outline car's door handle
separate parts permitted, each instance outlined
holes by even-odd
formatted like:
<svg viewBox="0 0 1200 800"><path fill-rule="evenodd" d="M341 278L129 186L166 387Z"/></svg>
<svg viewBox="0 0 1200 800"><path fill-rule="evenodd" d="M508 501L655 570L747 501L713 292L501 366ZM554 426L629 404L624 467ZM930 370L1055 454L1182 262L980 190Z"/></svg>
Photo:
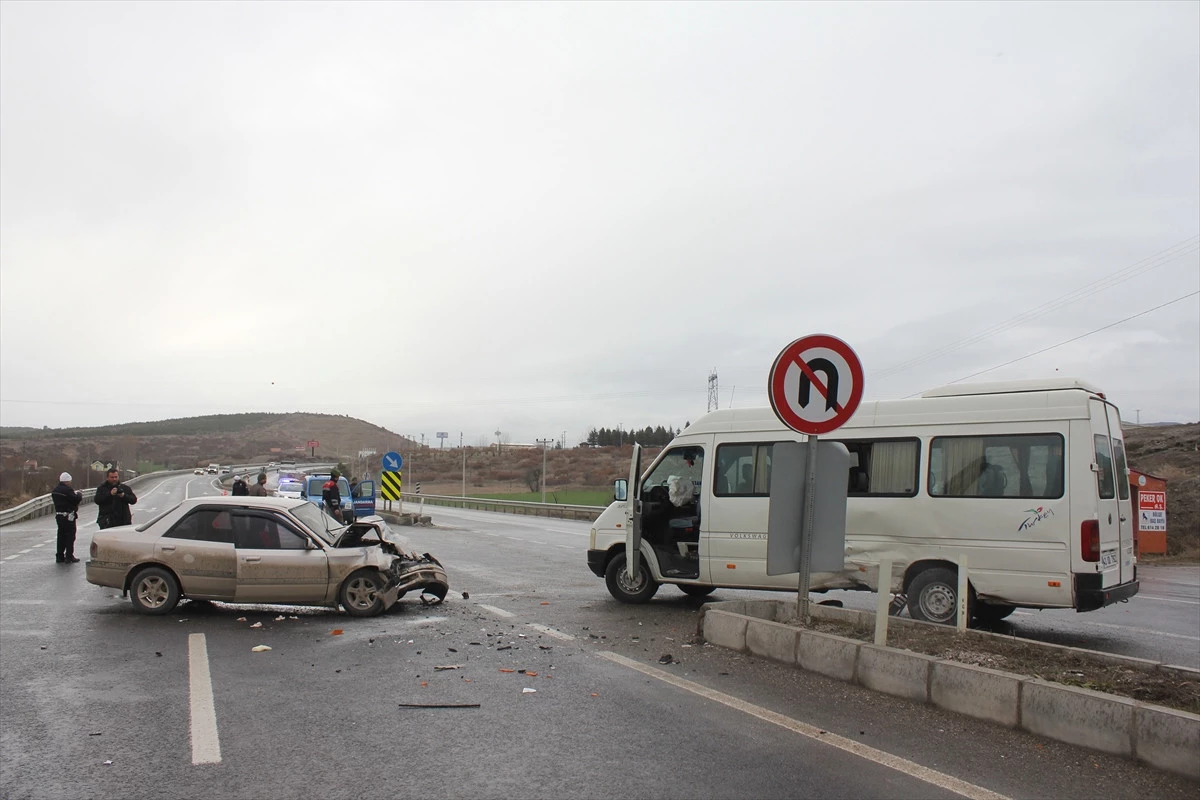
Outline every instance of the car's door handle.
<svg viewBox="0 0 1200 800"><path fill-rule="evenodd" d="M251 562L256 563L261 562L261 557L255 556L246 556L242 559L246 562Z"/></svg>
<svg viewBox="0 0 1200 800"><path fill-rule="evenodd" d="M1120 519L1120 522L1124 523L1128 521L1128 518L1123 516L1122 516L1118 519Z"/></svg>
<svg viewBox="0 0 1200 800"><path fill-rule="evenodd" d="M176 546L172 545L163 545L162 548L163 551L172 551L176 550Z"/></svg>

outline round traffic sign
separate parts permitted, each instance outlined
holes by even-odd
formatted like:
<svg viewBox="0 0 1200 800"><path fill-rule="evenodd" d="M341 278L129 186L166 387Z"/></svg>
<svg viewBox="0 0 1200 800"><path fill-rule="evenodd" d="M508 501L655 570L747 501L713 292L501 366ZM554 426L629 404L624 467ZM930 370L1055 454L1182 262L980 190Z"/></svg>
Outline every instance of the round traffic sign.
<svg viewBox="0 0 1200 800"><path fill-rule="evenodd" d="M390 451L385 454L381 460L382 466L384 471L394 472L398 471L402 468L403 460L400 454L394 451Z"/></svg>
<svg viewBox="0 0 1200 800"><path fill-rule="evenodd" d="M861 401L864 380L862 366L854 351L842 340L828 335L816 334L794 340L780 352L772 366L768 382L768 393L772 407L779 419L792 430L811 435L825 434L838 428L850 418Z"/></svg>

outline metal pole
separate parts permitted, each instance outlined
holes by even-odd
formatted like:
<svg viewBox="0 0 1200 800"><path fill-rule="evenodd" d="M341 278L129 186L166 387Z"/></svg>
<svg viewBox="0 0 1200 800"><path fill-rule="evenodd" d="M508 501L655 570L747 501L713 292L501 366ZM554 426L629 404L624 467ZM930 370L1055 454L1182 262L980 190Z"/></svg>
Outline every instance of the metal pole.
<svg viewBox="0 0 1200 800"><path fill-rule="evenodd" d="M891 559L881 559L879 564L874 642L877 646L885 646L887 638L888 615L891 596L890 592L891 580Z"/></svg>
<svg viewBox="0 0 1200 800"><path fill-rule="evenodd" d="M805 508L801 536L801 553L797 605L797 615L805 626L809 626L811 622L809 607L810 576L813 530L813 519L815 507L815 491L818 436L808 435L808 453L805 492Z"/></svg>
<svg viewBox="0 0 1200 800"><path fill-rule="evenodd" d="M463 435L460 430L460 447L462 459L462 483L460 496L465 497L465 473L466 457L465 448L463 445Z"/></svg>
<svg viewBox="0 0 1200 800"><path fill-rule="evenodd" d="M536 441L543 446L543 467L541 476L542 488L542 503L545 504L546 500L546 455L547 445L554 440L548 438L546 439L537 439Z"/></svg>

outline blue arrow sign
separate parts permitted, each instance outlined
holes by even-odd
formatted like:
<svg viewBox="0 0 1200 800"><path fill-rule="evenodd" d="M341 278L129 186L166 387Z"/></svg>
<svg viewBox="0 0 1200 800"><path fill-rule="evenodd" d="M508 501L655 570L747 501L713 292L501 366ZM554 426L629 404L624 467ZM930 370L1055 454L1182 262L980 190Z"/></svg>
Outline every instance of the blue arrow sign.
<svg viewBox="0 0 1200 800"><path fill-rule="evenodd" d="M383 470L393 472L398 471L402 468L403 461L402 457L396 451L390 451L383 456L382 461Z"/></svg>

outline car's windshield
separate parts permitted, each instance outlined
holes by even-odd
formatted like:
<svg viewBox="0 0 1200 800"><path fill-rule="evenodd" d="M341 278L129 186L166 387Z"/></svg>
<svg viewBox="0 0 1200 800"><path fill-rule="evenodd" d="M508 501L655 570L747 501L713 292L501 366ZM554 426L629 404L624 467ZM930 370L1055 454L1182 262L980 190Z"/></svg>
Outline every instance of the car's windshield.
<svg viewBox="0 0 1200 800"><path fill-rule="evenodd" d="M324 512L313 503L305 502L289 508L289 512L299 520L310 530L326 543L332 545L345 527Z"/></svg>

